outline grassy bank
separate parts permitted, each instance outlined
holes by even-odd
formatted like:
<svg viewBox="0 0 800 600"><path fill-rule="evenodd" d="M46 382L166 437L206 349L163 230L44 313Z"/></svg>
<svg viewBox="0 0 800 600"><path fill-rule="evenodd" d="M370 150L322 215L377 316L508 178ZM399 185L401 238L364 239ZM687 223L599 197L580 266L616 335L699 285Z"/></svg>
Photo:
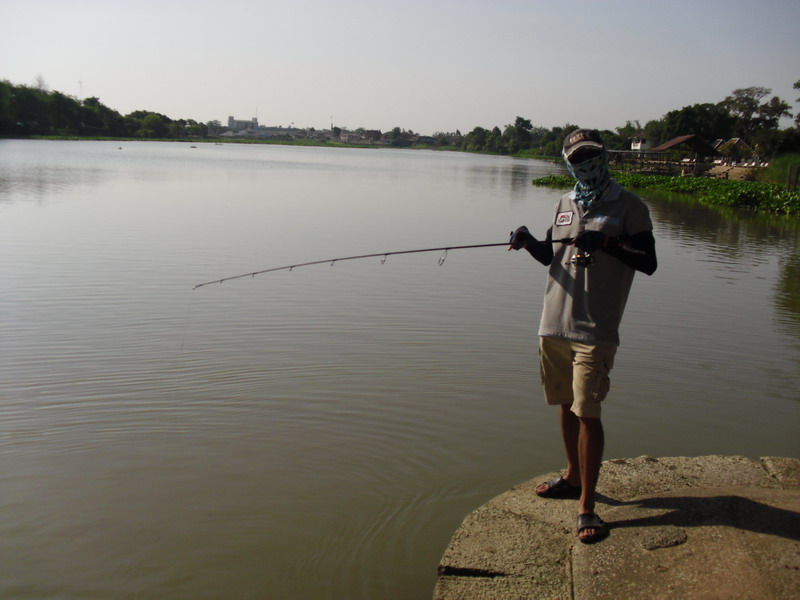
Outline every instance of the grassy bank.
<svg viewBox="0 0 800 600"><path fill-rule="evenodd" d="M787 154L779 157L771 161L768 167L760 172L757 177L757 181L779 184L786 182L789 170L800 168L800 154Z"/></svg>
<svg viewBox="0 0 800 600"><path fill-rule="evenodd" d="M737 181L696 177L677 177L654 175L643 175L615 173L614 177L622 186L634 190L652 190L690 194L702 203L737 208L746 208L768 213L784 215L796 217L800 216L800 191L788 192L779 184L763 182ZM533 185L571 188L575 181L569 176L552 175L533 180Z"/></svg>

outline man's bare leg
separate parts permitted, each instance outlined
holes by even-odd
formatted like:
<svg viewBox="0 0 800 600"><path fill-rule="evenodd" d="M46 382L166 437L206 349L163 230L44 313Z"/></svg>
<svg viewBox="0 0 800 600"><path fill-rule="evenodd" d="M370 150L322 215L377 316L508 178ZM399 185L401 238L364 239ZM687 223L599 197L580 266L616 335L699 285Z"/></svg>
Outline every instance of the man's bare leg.
<svg viewBox="0 0 800 600"><path fill-rule="evenodd" d="M561 432L567 458L567 471L562 476L571 486L577 489L582 485L581 480L581 474L579 454L578 450L579 446L580 421L576 415L570 411L570 405L562 405L560 415ZM535 489L537 494L546 493L548 484L544 482Z"/></svg>
<svg viewBox="0 0 800 600"><path fill-rule="evenodd" d="M567 471L563 476L568 483L574 487L581 486L581 493L578 514L584 514L593 513L595 509L595 495L604 447L604 432L601 420L597 418L580 418L571 411L571 405L561 405L560 421L567 462ZM594 528L586 528L580 534L581 538L590 537L598 531ZM537 488L537 492L545 489L548 485L544 483Z"/></svg>
<svg viewBox="0 0 800 600"><path fill-rule="evenodd" d="M571 405L561 405L560 420L562 436L567 460L567 471L564 477L570 484L576 487L582 486L583 482L579 446L581 424L579 419L570 409Z"/></svg>
<svg viewBox="0 0 800 600"><path fill-rule="evenodd" d="M595 512L595 494L602 458L604 446L604 432L601 420L597 418L576 418L579 422L578 451L582 492L580 497L578 514L586 514ZM583 538L592 536L598 531L594 528L587 528L581 532L580 537Z"/></svg>

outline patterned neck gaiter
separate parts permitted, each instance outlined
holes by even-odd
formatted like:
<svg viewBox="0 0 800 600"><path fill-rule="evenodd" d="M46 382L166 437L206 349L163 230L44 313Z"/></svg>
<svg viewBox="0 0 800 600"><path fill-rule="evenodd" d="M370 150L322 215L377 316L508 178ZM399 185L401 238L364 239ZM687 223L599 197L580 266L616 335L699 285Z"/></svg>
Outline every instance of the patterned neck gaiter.
<svg viewBox="0 0 800 600"><path fill-rule="evenodd" d="M588 208L596 202L611 182L607 153L604 151L599 155L589 160L573 165L565 159L566 165L570 174L577 180L574 189L577 201L583 206Z"/></svg>

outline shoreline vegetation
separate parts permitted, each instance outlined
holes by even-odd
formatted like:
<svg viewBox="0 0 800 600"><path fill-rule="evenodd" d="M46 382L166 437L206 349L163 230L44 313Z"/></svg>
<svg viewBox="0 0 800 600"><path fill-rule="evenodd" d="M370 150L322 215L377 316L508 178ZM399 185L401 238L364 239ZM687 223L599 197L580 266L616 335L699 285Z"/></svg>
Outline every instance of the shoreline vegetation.
<svg viewBox="0 0 800 600"><path fill-rule="evenodd" d="M703 177L686 177L659 175L646 175L618 172L611 172L614 179L624 187L633 190L646 190L680 194L690 196L702 204L740 209L747 209L781 216L800 217L800 192L787 190L779 184L757 181L741 181ZM549 175L532 180L533 185L571 189L575 181L568 175Z"/></svg>

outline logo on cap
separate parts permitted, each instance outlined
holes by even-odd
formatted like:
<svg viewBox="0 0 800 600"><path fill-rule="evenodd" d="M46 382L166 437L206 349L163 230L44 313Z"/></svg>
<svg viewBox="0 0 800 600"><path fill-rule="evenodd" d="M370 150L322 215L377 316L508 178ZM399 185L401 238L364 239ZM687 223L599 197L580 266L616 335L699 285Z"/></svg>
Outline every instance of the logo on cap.
<svg viewBox="0 0 800 600"><path fill-rule="evenodd" d="M589 136L584 131L580 131L575 133L570 136L566 145L570 146L579 142L589 139Z"/></svg>

